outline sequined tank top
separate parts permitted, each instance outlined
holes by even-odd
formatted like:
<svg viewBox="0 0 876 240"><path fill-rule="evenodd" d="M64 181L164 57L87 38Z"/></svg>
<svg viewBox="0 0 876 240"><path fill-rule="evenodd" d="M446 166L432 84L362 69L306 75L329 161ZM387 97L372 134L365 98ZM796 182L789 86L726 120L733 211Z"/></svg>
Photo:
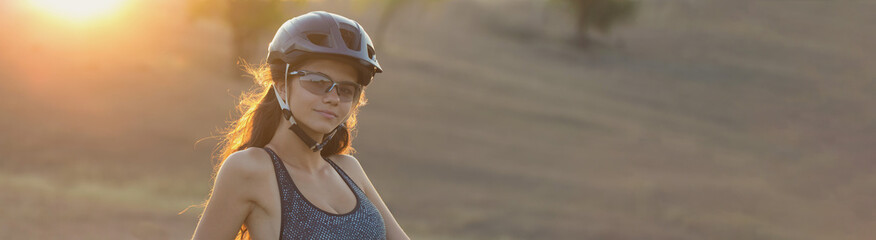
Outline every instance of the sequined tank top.
<svg viewBox="0 0 876 240"><path fill-rule="evenodd" d="M332 161L328 158L324 158L335 169L355 195L357 202L355 207L350 212L338 214L330 213L318 208L307 200L298 189L278 155L269 148L263 148L268 152L272 159L281 199L281 225L280 240L295 239L385 239L385 228L384 221L378 210L368 199L362 190L353 182L349 176Z"/></svg>

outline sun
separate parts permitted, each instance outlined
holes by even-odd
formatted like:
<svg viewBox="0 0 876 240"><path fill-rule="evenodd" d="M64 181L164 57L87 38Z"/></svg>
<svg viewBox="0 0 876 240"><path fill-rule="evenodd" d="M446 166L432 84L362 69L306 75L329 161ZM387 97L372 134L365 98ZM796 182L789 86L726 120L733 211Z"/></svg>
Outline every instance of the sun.
<svg viewBox="0 0 876 240"><path fill-rule="evenodd" d="M72 0L30 0L31 4L39 9L47 12L52 15L70 20L82 21L96 18L113 13L113 11L120 9L123 4L126 0L80 0L76 1Z"/></svg>

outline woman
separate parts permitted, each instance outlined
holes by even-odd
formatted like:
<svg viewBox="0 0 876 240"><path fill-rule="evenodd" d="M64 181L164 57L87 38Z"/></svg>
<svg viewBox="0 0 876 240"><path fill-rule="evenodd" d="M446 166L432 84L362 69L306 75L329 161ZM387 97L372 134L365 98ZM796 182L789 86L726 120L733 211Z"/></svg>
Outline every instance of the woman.
<svg viewBox="0 0 876 240"><path fill-rule="evenodd" d="M370 83L375 73L381 72L370 38L357 22L335 14L319 11L308 13L291 19L282 25L270 43L267 64L251 71L261 86L242 100L240 108L245 111L239 120L233 123L221 144L220 159L211 195L192 239L347 239L408 239L364 172L357 159L350 155L352 132L355 128L357 108L366 103L362 89Z"/></svg>

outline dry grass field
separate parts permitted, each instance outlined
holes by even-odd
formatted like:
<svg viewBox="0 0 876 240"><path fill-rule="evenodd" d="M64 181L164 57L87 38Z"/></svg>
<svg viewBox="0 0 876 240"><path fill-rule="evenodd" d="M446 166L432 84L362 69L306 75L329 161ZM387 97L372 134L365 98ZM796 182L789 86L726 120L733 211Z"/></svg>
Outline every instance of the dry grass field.
<svg viewBox="0 0 876 240"><path fill-rule="evenodd" d="M366 91L370 103L361 110L356 155L399 222L413 239L876 239L876 30L876 3L865 1L738 1L642 0L637 18L608 35L596 35L597 44L585 49L568 45L569 17L523 0L451 1L406 6L390 26L377 54L385 70ZM19 2L0 4L0 159L0 234L9 239L189 239L203 208L189 207L203 202L209 190L217 130L233 117L236 97L254 84L233 75L229 28L214 19L188 19L183 4L172 1L133 1L117 20L79 25L42 16ZM378 8L326 0L307 5L356 18L371 32L377 24Z"/></svg>

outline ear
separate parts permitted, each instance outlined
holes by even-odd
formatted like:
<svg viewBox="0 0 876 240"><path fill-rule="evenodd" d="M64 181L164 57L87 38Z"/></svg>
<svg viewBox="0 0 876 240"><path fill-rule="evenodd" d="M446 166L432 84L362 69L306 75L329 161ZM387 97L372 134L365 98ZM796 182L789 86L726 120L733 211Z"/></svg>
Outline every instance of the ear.
<svg viewBox="0 0 876 240"><path fill-rule="evenodd" d="M277 81L273 83L276 84L276 91L282 96L287 96L286 93L286 89L284 81L280 80L282 81Z"/></svg>
<svg viewBox="0 0 876 240"><path fill-rule="evenodd" d="M286 65L285 63L281 61L276 61L278 62L274 62L270 63L269 67L271 75L272 80L281 82L283 81L283 77L285 73L286 69Z"/></svg>
<svg viewBox="0 0 876 240"><path fill-rule="evenodd" d="M276 61L278 62L271 63L269 67L272 81L276 85L277 89L281 95L285 96L285 88L284 83L285 85L284 77L286 70L286 64L281 61Z"/></svg>

